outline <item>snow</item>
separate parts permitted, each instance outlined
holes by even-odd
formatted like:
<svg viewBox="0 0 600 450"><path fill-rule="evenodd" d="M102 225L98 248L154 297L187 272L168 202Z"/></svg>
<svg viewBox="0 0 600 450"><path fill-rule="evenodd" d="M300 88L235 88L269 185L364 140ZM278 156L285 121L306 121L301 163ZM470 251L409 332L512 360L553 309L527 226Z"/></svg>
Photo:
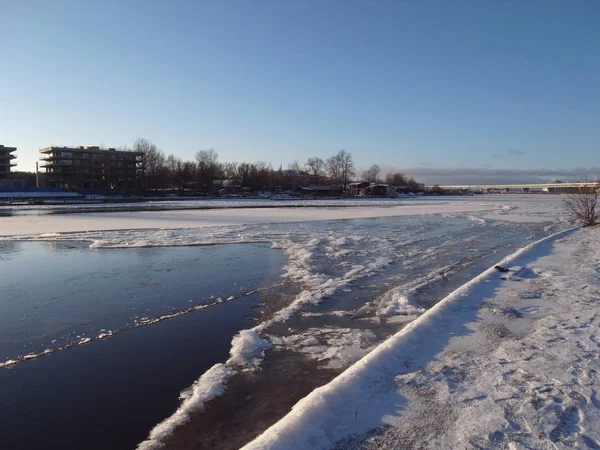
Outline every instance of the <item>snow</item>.
<svg viewBox="0 0 600 450"><path fill-rule="evenodd" d="M261 338L259 334L254 330L241 330L232 340L231 356L228 362L229 365L234 366L256 366L264 354L264 352L272 347L269 342Z"/></svg>
<svg viewBox="0 0 600 450"><path fill-rule="evenodd" d="M389 317L397 315L419 315L425 312L425 308L420 307L412 300L402 293L397 289L396 289L385 294L380 300L377 308L376 315L380 317Z"/></svg>
<svg viewBox="0 0 600 450"><path fill-rule="evenodd" d="M50 199L55 198L82 198L82 195L74 192L28 192L0 192L0 198L5 199L21 199L38 198L42 199L46 198Z"/></svg>
<svg viewBox="0 0 600 450"><path fill-rule="evenodd" d="M157 202L152 205L174 208L204 208L160 211L133 211L103 213L0 216L0 236L30 235L35 234L77 232L100 230L198 228L217 226L245 225L267 223L280 223L419 215L463 213L472 220L481 221L487 219L529 222L552 221L562 217L560 196L540 195L487 195L489 196L446 198L439 200L414 199L408 200L309 200L286 202L284 207L280 207L281 203L272 201L228 201L180 202ZM138 208L140 204L128 205L92 205L100 211L109 207ZM77 211L76 207L64 206L65 211ZM45 207L35 206L34 210L43 210ZM0 208L9 211L13 208Z"/></svg>
<svg viewBox="0 0 600 450"><path fill-rule="evenodd" d="M409 204L401 206L362 206L338 208L293 208L215 209L164 211L139 211L112 213L98 213L63 215L23 215L0 217L0 236L31 234L77 232L101 230L145 229L168 228L190 228L290 222L298 222L361 218L370 218L424 214L484 211L492 211L494 207L484 203L476 204L450 203L435 202L430 204Z"/></svg>
<svg viewBox="0 0 600 450"><path fill-rule="evenodd" d="M598 448L600 444L600 403L598 392L600 316L596 310L600 294L600 228L561 232L522 249L499 263L511 269L505 274L491 268L451 294L401 331L386 341L327 385L317 389L296 404L290 413L245 447L249 449L404 448Z"/></svg>
<svg viewBox="0 0 600 450"><path fill-rule="evenodd" d="M163 438L171 433L173 429L187 422L191 413L203 410L206 402L223 393L226 388L226 383L234 373L232 369L223 364L217 364L204 373L190 388L182 393L183 403L173 415L153 428L148 439L138 445L138 450L152 450L160 448L160 443Z"/></svg>
<svg viewBox="0 0 600 450"><path fill-rule="evenodd" d="M310 328L302 333L285 336L268 336L271 343L280 349L298 351L324 364L319 367L338 369L347 367L360 359L375 347L379 341L371 330L366 330L332 327Z"/></svg>
<svg viewBox="0 0 600 450"><path fill-rule="evenodd" d="M105 248L209 244L239 242L270 242L274 248L282 248L289 260L283 276L303 287L292 302L255 326L234 336L228 361L214 366L182 394L183 401L175 413L155 427L139 449L159 448L164 438L189 419L191 412L202 410L206 402L223 393L230 378L239 371L257 370L264 353L273 346L298 351L320 362L323 368L344 368L360 360L332 383L308 396L289 415L257 441L257 448L288 448L286 443L297 443L300 448L327 448L339 439L388 423L395 424L399 406L406 404L406 397L393 392L396 382L394 376L430 362L448 341L450 333L461 335L482 301L477 292L489 294L502 283L520 285L543 278L537 270L528 271L527 260L515 260L511 265L519 265L520 273L511 272L502 278L494 271L488 271L459 293L427 312L414 299L414 292L456 269L453 265L440 267L437 261L448 242L429 242L422 256L412 244L421 239L422 229L410 227L406 229L386 225L388 234L377 236L381 223L361 224L361 230L335 229L333 223L306 227L304 222L359 218L378 218L417 215L446 215L451 218L464 217L478 229L498 220L541 221L555 222L560 216L560 199L553 197L490 196L485 198L435 201L373 202L370 207L364 204L331 203L330 207L227 209L77 214L36 216L30 215L0 217L0 239L67 240L89 241L92 248ZM356 311L335 311L322 313L390 323L410 323L405 330L370 353L378 342L370 331L344 328L313 328L286 337L267 334L271 325L286 321L310 306L316 306L337 292L349 290L356 280L373 275L401 257L405 264L418 257L429 268L426 276L393 290ZM344 270L342 274L328 275L314 268L323 255L339 261ZM140 319L140 326L185 314L187 310L159 317ZM119 331L115 330L95 337L101 340ZM402 347L401 355L395 354Z"/></svg>

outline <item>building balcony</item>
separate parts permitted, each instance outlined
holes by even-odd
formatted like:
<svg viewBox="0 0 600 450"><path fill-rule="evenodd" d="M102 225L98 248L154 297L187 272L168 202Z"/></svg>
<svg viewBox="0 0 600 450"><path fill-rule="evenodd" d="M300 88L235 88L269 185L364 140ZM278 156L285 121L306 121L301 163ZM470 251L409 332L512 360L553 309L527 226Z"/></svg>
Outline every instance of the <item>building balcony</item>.
<svg viewBox="0 0 600 450"><path fill-rule="evenodd" d="M70 167L65 166L59 167L54 166L50 167L46 166L46 172L49 173L57 174L66 173L72 173L81 172L74 169Z"/></svg>

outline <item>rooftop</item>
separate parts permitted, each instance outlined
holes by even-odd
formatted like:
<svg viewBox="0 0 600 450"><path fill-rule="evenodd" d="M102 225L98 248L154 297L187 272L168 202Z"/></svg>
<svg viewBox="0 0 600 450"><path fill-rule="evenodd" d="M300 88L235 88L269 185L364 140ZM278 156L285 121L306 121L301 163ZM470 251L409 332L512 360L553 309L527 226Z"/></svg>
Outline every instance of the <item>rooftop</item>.
<svg viewBox="0 0 600 450"><path fill-rule="evenodd" d="M141 155L144 153L130 150L118 150L114 148L109 147L109 148L97 146L60 146L52 145L45 148L39 149L40 153L50 153L54 151L61 150L75 152L106 152L108 151L118 153L123 153Z"/></svg>

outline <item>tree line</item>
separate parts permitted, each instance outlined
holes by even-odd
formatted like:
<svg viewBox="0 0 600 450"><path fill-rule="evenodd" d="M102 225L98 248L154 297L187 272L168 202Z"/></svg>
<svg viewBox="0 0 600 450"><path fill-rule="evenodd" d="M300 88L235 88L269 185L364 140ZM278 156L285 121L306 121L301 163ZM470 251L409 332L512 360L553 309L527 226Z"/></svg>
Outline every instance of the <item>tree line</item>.
<svg viewBox="0 0 600 450"><path fill-rule="evenodd" d="M396 172L386 174L385 177L381 177L381 169L379 165L375 164L370 166L367 170L362 173L362 180L368 182L376 184L380 183L384 183L391 186L397 186L395 187L406 186L410 190L418 190L419 184L411 177L407 177L403 174Z"/></svg>
<svg viewBox="0 0 600 450"><path fill-rule="evenodd" d="M239 186L254 191L280 189L293 189L299 186L325 184L343 189L355 178L356 170L352 154L343 149L327 159L311 156L303 165L296 160L285 169L281 167L274 168L271 164L261 161L252 163L244 162L219 162L218 153L213 149L201 150L197 152L193 161L186 161L172 154L167 155L148 139L140 138L134 144L132 150L144 154L144 188L148 190L168 189L187 190L198 192L209 193L220 188L220 181L230 180ZM364 181L375 183L383 182L395 186L407 186L412 189L417 189L417 183L411 178L406 178L402 173L390 173L381 179L379 166L373 164L363 175Z"/></svg>

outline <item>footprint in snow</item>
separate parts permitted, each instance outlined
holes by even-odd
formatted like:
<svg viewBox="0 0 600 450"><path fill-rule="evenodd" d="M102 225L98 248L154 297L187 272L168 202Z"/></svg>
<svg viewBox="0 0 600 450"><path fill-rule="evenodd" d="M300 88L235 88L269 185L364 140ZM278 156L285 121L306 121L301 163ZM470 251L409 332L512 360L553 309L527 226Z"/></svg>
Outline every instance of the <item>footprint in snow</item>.
<svg viewBox="0 0 600 450"><path fill-rule="evenodd" d="M583 435L581 435L581 438L586 446L591 449L600 449L600 443L596 440L589 436Z"/></svg>
<svg viewBox="0 0 600 450"><path fill-rule="evenodd" d="M532 305L534 306L528 306L524 307L519 310L521 314L528 316L535 317L539 317L552 314L554 311L551 307L539 306Z"/></svg>
<svg viewBox="0 0 600 450"><path fill-rule="evenodd" d="M574 406L571 406L558 413L560 421L550 433L549 436L550 440L554 442L560 442L578 434L583 430L579 425L582 418L580 409Z"/></svg>
<svg viewBox="0 0 600 450"><path fill-rule="evenodd" d="M600 409L600 400L598 397L597 391L594 389L593 388L591 397L590 399L592 404L596 409Z"/></svg>

